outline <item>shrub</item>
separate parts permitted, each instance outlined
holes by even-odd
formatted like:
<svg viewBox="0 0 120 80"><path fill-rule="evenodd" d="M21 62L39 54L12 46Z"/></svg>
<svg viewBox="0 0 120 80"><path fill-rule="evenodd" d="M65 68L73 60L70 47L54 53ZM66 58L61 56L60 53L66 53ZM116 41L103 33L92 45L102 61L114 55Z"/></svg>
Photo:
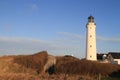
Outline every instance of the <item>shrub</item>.
<svg viewBox="0 0 120 80"><path fill-rule="evenodd" d="M47 57L48 55L46 51L44 51L31 55L24 55L16 56L14 59L14 63L21 64L19 65L23 66L27 68L30 68L35 69L37 73L40 73L42 71L43 67L45 64L47 60Z"/></svg>
<svg viewBox="0 0 120 80"><path fill-rule="evenodd" d="M119 69L118 65L111 64L107 63L100 63L95 61L81 60L71 57L58 57L57 60L56 69L56 73L60 73L73 74L79 74L84 75L82 74L87 75L87 74L92 75L96 75L100 74L104 76L107 76L113 72L118 71L116 70L120 70Z"/></svg>

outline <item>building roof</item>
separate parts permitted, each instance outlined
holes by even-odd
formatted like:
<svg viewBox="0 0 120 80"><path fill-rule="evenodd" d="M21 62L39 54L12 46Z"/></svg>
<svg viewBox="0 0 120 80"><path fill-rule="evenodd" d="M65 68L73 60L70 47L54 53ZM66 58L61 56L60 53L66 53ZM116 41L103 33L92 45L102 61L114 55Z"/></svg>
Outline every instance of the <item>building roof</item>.
<svg viewBox="0 0 120 80"><path fill-rule="evenodd" d="M103 57L104 55L108 56L108 54L97 54L97 59L99 60L103 60Z"/></svg>
<svg viewBox="0 0 120 80"><path fill-rule="evenodd" d="M107 54L109 54L115 59L120 59L120 52L110 52Z"/></svg>

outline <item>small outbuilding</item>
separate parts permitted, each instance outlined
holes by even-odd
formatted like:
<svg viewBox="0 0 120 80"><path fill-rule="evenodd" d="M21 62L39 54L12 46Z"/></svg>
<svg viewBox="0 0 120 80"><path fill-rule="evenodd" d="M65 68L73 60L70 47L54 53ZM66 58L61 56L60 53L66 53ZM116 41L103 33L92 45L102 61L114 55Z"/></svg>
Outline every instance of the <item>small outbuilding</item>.
<svg viewBox="0 0 120 80"><path fill-rule="evenodd" d="M108 61L112 63L113 64L120 64L120 52L109 52L108 55Z"/></svg>
<svg viewBox="0 0 120 80"><path fill-rule="evenodd" d="M97 54L97 60L104 63L109 63L116 64L120 64L120 52L110 52L107 54L103 53L101 54Z"/></svg>

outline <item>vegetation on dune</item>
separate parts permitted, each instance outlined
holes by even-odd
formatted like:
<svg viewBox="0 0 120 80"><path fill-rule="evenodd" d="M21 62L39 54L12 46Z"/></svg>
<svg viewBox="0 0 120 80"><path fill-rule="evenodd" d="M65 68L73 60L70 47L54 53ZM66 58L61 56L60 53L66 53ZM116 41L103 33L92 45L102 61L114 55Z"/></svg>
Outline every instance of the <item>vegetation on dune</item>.
<svg viewBox="0 0 120 80"><path fill-rule="evenodd" d="M47 61L47 57L48 55L46 51L41 51L43 52L39 52L35 54L31 55L26 55L22 56L24 55L18 56L17 55L14 59L14 63L20 64L22 66L28 68L34 69L38 74L41 73L42 70L44 65L45 65L46 61Z"/></svg>
<svg viewBox="0 0 120 80"><path fill-rule="evenodd" d="M16 73L25 73L26 74L27 73L32 74L30 73L35 74L35 71L29 68L27 68L23 66L19 65L21 64L14 63L14 57L17 57L15 56L3 56L5 57L0 57L0 75L3 74Z"/></svg>
<svg viewBox="0 0 120 80"><path fill-rule="evenodd" d="M103 76L107 76L114 72L118 71L120 68L120 66L112 64L106 63L101 63L93 61L82 60L74 59L67 57L61 57L61 60L60 58L58 59L57 60L56 69L56 73L60 73L73 74L77 74L84 75L82 74L86 75L89 74L90 75L94 75L101 74Z"/></svg>
<svg viewBox="0 0 120 80"><path fill-rule="evenodd" d="M8 56L0 57L0 80L34 80L44 79L45 80L63 80L67 79L65 80L97 80L99 75L103 78L100 79L105 80L119 80L120 78L120 66L118 65L111 64L105 63L100 63L96 61L81 60L72 56L56 56L56 62L54 71L55 71L53 75L47 76L48 75L43 76L41 75L41 71L42 71L45 64L46 64L47 60L48 53L46 51L42 51L32 55L24 55L12 56Z"/></svg>
<svg viewBox="0 0 120 80"><path fill-rule="evenodd" d="M39 76L41 75L38 76L26 74L21 73L15 74L16 73L13 73L9 74L0 74L0 80L96 80L88 76L78 75L69 75L61 74L57 75L45 76Z"/></svg>

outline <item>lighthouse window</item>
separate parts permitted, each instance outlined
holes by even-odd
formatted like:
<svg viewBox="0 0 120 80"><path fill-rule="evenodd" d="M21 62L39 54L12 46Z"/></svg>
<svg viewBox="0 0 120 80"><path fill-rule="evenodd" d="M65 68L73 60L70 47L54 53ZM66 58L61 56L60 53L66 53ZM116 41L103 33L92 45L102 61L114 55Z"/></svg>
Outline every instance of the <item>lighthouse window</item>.
<svg viewBox="0 0 120 80"><path fill-rule="evenodd" d="M92 35L89 36L92 37Z"/></svg>
<svg viewBox="0 0 120 80"><path fill-rule="evenodd" d="M89 28L92 29L92 27Z"/></svg>
<svg viewBox="0 0 120 80"><path fill-rule="evenodd" d="M89 57L92 58L92 56Z"/></svg>
<svg viewBox="0 0 120 80"><path fill-rule="evenodd" d="M89 46L92 47L92 45Z"/></svg>

